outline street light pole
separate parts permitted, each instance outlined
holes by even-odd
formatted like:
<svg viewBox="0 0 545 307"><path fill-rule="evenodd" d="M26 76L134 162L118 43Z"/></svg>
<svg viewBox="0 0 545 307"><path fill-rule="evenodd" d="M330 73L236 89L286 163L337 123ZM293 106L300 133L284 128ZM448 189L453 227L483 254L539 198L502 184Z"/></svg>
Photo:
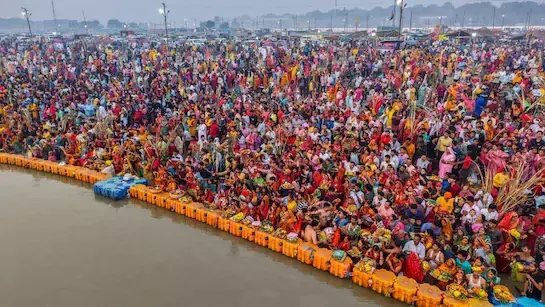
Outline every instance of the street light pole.
<svg viewBox="0 0 545 307"><path fill-rule="evenodd" d="M400 13L399 22L399 27L398 40L402 39L401 38L402 31L403 19L403 13L404 7L405 5L404 0L399 0Z"/></svg>
<svg viewBox="0 0 545 307"><path fill-rule="evenodd" d="M22 14L26 19L29 31L30 36L32 37L32 31L31 27L30 20L31 13L29 13L28 9L24 7L22 7L21 10L22 10Z"/></svg>
<svg viewBox="0 0 545 307"><path fill-rule="evenodd" d="M494 5L493 12L492 27L493 30L495 27L495 23L496 9Z"/></svg>
<svg viewBox="0 0 545 307"><path fill-rule="evenodd" d="M504 25L505 14L502 14L502 20L501 27L503 31Z"/></svg>
<svg viewBox="0 0 545 307"><path fill-rule="evenodd" d="M166 5L163 1L162 6L163 7L159 9L159 13L163 15L164 19L165 33L166 42L167 50L168 53L169 44L168 41L168 30L167 17L170 11L166 9Z"/></svg>

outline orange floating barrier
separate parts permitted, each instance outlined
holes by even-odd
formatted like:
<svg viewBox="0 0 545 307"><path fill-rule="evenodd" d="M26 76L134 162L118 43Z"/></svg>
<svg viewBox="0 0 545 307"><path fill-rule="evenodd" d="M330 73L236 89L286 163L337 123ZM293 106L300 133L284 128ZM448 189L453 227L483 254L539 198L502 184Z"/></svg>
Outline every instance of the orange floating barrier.
<svg viewBox="0 0 545 307"><path fill-rule="evenodd" d="M149 192L146 195L146 199L145 201L151 204L156 205L156 201L158 196L158 193L152 193L151 191L147 191Z"/></svg>
<svg viewBox="0 0 545 307"><path fill-rule="evenodd" d="M206 223L211 226L215 228L217 228L218 224L218 219L219 215L216 212L210 211L207 214L207 216Z"/></svg>
<svg viewBox="0 0 545 307"><path fill-rule="evenodd" d="M356 268L355 268L352 273L352 281L356 284L363 287L368 288L372 287L373 281L373 275L369 273L367 273Z"/></svg>
<svg viewBox="0 0 545 307"><path fill-rule="evenodd" d="M191 204L187 204L185 212L186 216L195 219L196 217L197 209L196 204L198 203L189 203Z"/></svg>
<svg viewBox="0 0 545 307"><path fill-rule="evenodd" d="M8 159L8 154L2 153L0 153L0 163L5 164L7 163Z"/></svg>
<svg viewBox="0 0 545 307"><path fill-rule="evenodd" d="M333 259L331 259L330 263L331 265L329 271L331 274L337 277L342 278L347 278L352 269L353 263L352 259L349 257L345 257L344 261L340 261Z"/></svg>
<svg viewBox="0 0 545 307"><path fill-rule="evenodd" d="M444 295L442 304L443 304L444 307L469 307L469 304L467 300L464 301L464 300L457 299L449 296Z"/></svg>
<svg viewBox="0 0 545 307"><path fill-rule="evenodd" d="M269 236L268 245L269 249L270 249L276 252L282 252L282 248L285 240L272 236L273 235Z"/></svg>
<svg viewBox="0 0 545 307"><path fill-rule="evenodd" d="M179 214L186 215L187 207L187 203L180 202L179 209Z"/></svg>
<svg viewBox="0 0 545 307"><path fill-rule="evenodd" d="M436 307L440 305L443 299L443 293L438 287L430 285L426 283L424 284L420 284L417 293L417 299L416 297L415 305L419 307Z"/></svg>
<svg viewBox="0 0 545 307"><path fill-rule="evenodd" d="M166 208L169 197L170 197L168 193L161 193L157 195L156 201L156 205L162 208Z"/></svg>
<svg viewBox="0 0 545 307"><path fill-rule="evenodd" d="M255 240L254 242L261 246L268 247L269 243L269 239L271 235L268 233L256 230L255 235Z"/></svg>
<svg viewBox="0 0 545 307"><path fill-rule="evenodd" d="M176 199L169 198L167 200L165 208L171 211L175 210L177 203L179 203L180 202Z"/></svg>
<svg viewBox="0 0 545 307"><path fill-rule="evenodd" d="M229 231L230 223L231 221L229 219L222 217L218 217L218 228L224 231Z"/></svg>
<svg viewBox="0 0 545 307"><path fill-rule="evenodd" d="M58 174L62 176L67 176L68 169L64 166L59 165L58 168Z"/></svg>
<svg viewBox="0 0 545 307"><path fill-rule="evenodd" d="M255 236L256 230L246 225L244 225L242 229L242 238L250 241L253 242L255 241Z"/></svg>
<svg viewBox="0 0 545 307"><path fill-rule="evenodd" d="M380 294L385 294L393 292L393 285L396 278L395 274L390 271L385 270L381 269L376 271L373 275L373 280L371 288L376 292Z"/></svg>
<svg viewBox="0 0 545 307"><path fill-rule="evenodd" d="M318 248L314 254L313 263L312 263L314 267L320 270L327 271L329 270L330 266L330 262L332 254L332 250L323 248Z"/></svg>
<svg viewBox="0 0 545 307"><path fill-rule="evenodd" d="M15 155L9 155L7 158L7 163L11 165L15 165L15 161L16 157Z"/></svg>
<svg viewBox="0 0 545 307"><path fill-rule="evenodd" d="M138 188L135 186L131 186L129 189L129 196L132 198L137 198L138 196Z"/></svg>
<svg viewBox="0 0 545 307"><path fill-rule="evenodd" d="M80 169L80 167L71 165L66 165L62 167L65 169L65 176L73 178L75 177L75 173Z"/></svg>
<svg viewBox="0 0 545 307"><path fill-rule="evenodd" d="M55 174L59 174L60 170L59 172L59 167L57 163L49 163L49 165L51 173Z"/></svg>
<svg viewBox="0 0 545 307"><path fill-rule="evenodd" d="M33 169L37 170L39 166L39 160L34 159L30 159L30 168Z"/></svg>
<svg viewBox="0 0 545 307"><path fill-rule="evenodd" d="M144 185L135 185L136 188L137 186L138 192L137 198L142 201L146 201L147 200L147 196L149 192L149 188Z"/></svg>
<svg viewBox="0 0 545 307"><path fill-rule="evenodd" d="M33 160L29 158L23 158L22 161L22 167L27 168L31 168L31 163Z"/></svg>
<svg viewBox="0 0 545 307"><path fill-rule="evenodd" d="M42 163L43 167L43 171L51 173L52 171L52 164L47 161L43 161ZM86 172L86 170L83 171Z"/></svg>
<svg viewBox="0 0 545 307"><path fill-rule="evenodd" d="M207 223L207 219L208 213L209 211L203 208L198 208L196 214L196 219L201 222L206 223Z"/></svg>
<svg viewBox="0 0 545 307"><path fill-rule="evenodd" d="M84 181L84 175L86 171L85 169L80 169L76 171L75 175L75 179L80 181ZM42 163L43 170L46 171L45 168L46 166Z"/></svg>
<svg viewBox="0 0 545 307"><path fill-rule="evenodd" d="M292 242L284 241L283 243L282 250L282 254L292 258L296 258L297 256L298 250L298 246L302 243L298 240L297 242Z"/></svg>
<svg viewBox="0 0 545 307"><path fill-rule="evenodd" d="M235 222L231 222L229 228L229 232L234 235L239 237L242 236L243 224Z"/></svg>
<svg viewBox="0 0 545 307"><path fill-rule="evenodd" d="M14 160L15 161L15 165L18 166L22 166L23 164L23 156L16 156Z"/></svg>
<svg viewBox="0 0 545 307"><path fill-rule="evenodd" d="M416 294L418 290L418 283L413 279L403 276L397 278L393 285L393 290L392 297L397 300L408 304L412 304L416 298Z"/></svg>
<svg viewBox="0 0 545 307"><path fill-rule="evenodd" d="M318 248L314 245L306 242L299 245L298 244L297 253L297 259L302 262L306 264L313 264L314 254Z"/></svg>

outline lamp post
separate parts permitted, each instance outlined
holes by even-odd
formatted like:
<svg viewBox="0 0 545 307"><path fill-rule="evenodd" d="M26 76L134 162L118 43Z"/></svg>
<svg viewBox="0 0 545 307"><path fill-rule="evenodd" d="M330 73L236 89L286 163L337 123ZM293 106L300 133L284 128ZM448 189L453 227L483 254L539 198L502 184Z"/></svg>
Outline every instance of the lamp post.
<svg viewBox="0 0 545 307"><path fill-rule="evenodd" d="M502 19L501 28L503 31L504 25L505 14L502 14Z"/></svg>
<svg viewBox="0 0 545 307"><path fill-rule="evenodd" d="M403 17L403 11L405 7L405 5L404 0L397 0L397 3L400 9L399 23L399 27L398 40L402 39L401 38L402 31Z"/></svg>
<svg viewBox="0 0 545 307"><path fill-rule="evenodd" d="M26 19L29 31L30 36L32 37L32 31L30 22L30 18L31 14L28 10L27 8L23 7L21 9L21 13Z"/></svg>
<svg viewBox="0 0 545 307"><path fill-rule="evenodd" d="M309 33L310 31L310 20L307 20L307 25Z"/></svg>
<svg viewBox="0 0 545 307"><path fill-rule="evenodd" d="M162 3L162 7L160 9L159 7L159 12L164 18L165 34L167 50L167 52L169 47L168 38L168 32L167 17L170 11L171 10L167 10L166 5L165 3Z"/></svg>

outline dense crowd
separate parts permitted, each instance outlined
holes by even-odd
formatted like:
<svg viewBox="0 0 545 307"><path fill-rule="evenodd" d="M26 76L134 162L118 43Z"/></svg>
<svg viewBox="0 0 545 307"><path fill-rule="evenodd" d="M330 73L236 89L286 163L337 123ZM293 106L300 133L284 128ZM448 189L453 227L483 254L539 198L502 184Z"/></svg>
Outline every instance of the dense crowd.
<svg viewBox="0 0 545 307"><path fill-rule="evenodd" d="M289 41L286 45L267 42L245 43L232 41L221 43L156 45L97 38L60 45L41 39L22 49L18 40L7 40L0 44L0 150L89 168L113 175L132 174L146 178L151 186L237 216L251 225L268 224L277 233L345 253L361 266L382 268L445 288L450 284L457 284L476 296L500 283L500 272L510 272L515 280L523 283L522 294L540 300L544 277L545 191L541 180L545 163L545 120L542 109L545 92L541 43L429 42L392 52L383 52L371 42L326 41L314 42Z"/></svg>

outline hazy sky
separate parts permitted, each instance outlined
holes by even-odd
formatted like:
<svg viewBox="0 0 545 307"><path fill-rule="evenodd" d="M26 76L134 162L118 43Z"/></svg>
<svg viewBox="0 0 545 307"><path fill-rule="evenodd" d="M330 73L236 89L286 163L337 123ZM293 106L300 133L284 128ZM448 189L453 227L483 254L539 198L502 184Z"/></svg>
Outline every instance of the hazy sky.
<svg viewBox="0 0 545 307"><path fill-rule="evenodd" d="M335 0L169 0L165 0L171 11L170 20L183 23L184 18L201 20L211 18L215 15L227 17L237 16L246 13L252 16L256 16L267 13L303 13L317 9L324 11L332 9L335 4ZM103 22L111 18L117 18L123 21L161 22L161 17L158 12L161 0L154 1L146 0L54 0L58 19L82 19L82 8L85 12L88 20L97 19ZM21 5L27 7L32 13L31 18L37 20L52 19L51 0L1 0L0 17L5 18L20 16ZM388 6L392 4L393 0L337 0L339 9L346 7L372 8L376 6ZM441 4L447 1L427 0L406 0L409 6L416 4L429 4L434 3ZM477 1L475 0L451 0L456 5Z"/></svg>

